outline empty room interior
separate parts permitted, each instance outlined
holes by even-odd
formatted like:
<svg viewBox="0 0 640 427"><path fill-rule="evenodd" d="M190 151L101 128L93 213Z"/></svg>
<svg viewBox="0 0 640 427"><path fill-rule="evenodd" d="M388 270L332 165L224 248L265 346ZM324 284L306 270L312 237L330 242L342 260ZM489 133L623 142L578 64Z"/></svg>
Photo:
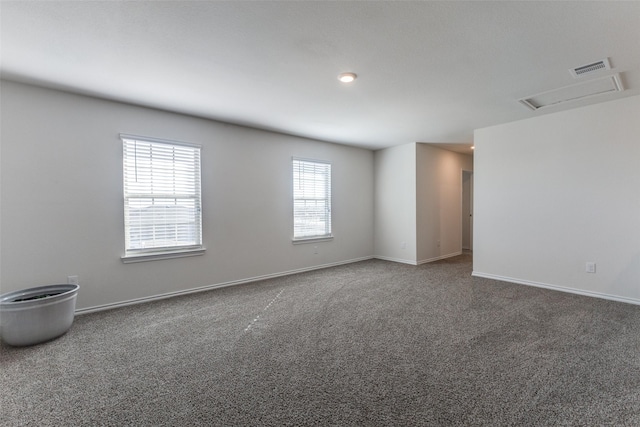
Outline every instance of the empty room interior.
<svg viewBox="0 0 640 427"><path fill-rule="evenodd" d="M1 1L0 6L0 294L48 284L79 284L73 324L62 336L33 346L0 345L0 425L640 425L640 2L578 1L332 2L156 1Z"/></svg>

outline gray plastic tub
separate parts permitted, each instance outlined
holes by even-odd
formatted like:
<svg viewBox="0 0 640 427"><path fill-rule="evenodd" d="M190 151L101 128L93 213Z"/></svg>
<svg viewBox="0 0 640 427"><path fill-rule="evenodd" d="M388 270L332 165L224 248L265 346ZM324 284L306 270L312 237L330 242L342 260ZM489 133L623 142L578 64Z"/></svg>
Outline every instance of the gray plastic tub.
<svg viewBox="0 0 640 427"><path fill-rule="evenodd" d="M0 295L0 319L1 337L3 341L10 345L17 346L27 346L50 340L64 334L71 327L74 317L77 294L80 286L69 284L60 284L36 287L12 292Z"/></svg>

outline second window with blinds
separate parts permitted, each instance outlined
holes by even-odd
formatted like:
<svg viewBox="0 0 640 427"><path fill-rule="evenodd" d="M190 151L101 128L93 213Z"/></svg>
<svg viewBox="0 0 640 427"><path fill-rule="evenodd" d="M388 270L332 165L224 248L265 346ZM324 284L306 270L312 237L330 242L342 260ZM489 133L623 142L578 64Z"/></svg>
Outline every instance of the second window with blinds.
<svg viewBox="0 0 640 427"><path fill-rule="evenodd" d="M300 243L311 240L332 239L331 208L331 163L323 161L293 158L292 162L293 180L293 243Z"/></svg>

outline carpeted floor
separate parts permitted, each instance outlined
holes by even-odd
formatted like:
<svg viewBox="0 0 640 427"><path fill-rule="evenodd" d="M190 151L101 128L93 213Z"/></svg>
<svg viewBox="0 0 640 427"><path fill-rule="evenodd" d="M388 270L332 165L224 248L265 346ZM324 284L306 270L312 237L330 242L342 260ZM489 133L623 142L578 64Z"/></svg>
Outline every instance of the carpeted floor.
<svg viewBox="0 0 640 427"><path fill-rule="evenodd" d="M471 277L471 256L465 255L417 267L374 260L76 317L72 330L57 340L27 348L0 347L0 425L13 426L321 426L572 425L640 425L640 306L631 305Z"/></svg>

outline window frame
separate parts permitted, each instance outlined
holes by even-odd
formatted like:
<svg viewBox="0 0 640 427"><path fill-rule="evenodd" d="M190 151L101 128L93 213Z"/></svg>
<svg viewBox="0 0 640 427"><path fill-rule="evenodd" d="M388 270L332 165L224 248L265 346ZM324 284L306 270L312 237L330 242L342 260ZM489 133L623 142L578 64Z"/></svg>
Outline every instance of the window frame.
<svg viewBox="0 0 640 427"><path fill-rule="evenodd" d="M333 240L333 193L332 189L333 183L332 176L333 170L331 161L298 157L292 157L291 165L292 181L292 217L293 221L292 240L292 244L299 244ZM328 166L328 173L326 177L329 183L325 184L327 193L323 199L327 207L327 213L323 216L325 223L328 222L328 233L313 235L296 235L296 200L310 200L313 198L296 198L296 179L295 174L300 171L296 166L296 162L318 165Z"/></svg>
<svg viewBox="0 0 640 427"><path fill-rule="evenodd" d="M124 234L124 254L120 257L124 263L128 263L200 255L204 254L206 249L203 242L202 211L202 145L179 141L125 134L119 134L122 145L122 159L123 171L122 175ZM176 207L185 206L178 201L193 200L193 214L188 216L189 220L193 219L194 235L194 244L160 245L147 248L137 248L131 247L129 222L131 221L130 203L131 199L174 199ZM127 174L128 162L137 162L137 156L132 159L127 157L127 144L135 144L139 142L148 145L160 147L171 150L194 150L187 154L193 158L194 164L192 174L187 175L189 190L182 194L177 193L175 188L176 182L175 177L180 168L176 168L176 162L172 162L172 168L164 171L170 175L174 189L167 192L156 192L152 189L150 193L138 194L128 191L128 188L135 184L132 180L127 181ZM170 222L164 225L177 227L182 224L176 218L174 222ZM155 233L155 227L159 224L154 224L150 226ZM165 160L161 157L157 162ZM137 168L137 163L132 167ZM136 168L134 173L138 173Z"/></svg>

